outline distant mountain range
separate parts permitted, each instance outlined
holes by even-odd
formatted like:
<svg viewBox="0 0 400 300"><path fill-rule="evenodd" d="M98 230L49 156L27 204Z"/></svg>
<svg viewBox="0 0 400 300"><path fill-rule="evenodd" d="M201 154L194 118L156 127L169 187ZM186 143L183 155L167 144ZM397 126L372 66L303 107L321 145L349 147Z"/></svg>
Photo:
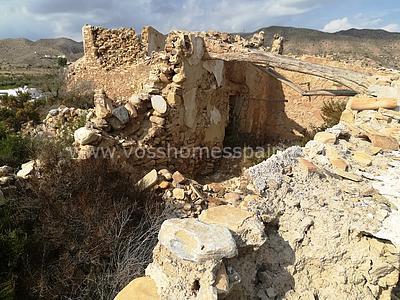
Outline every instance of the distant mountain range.
<svg viewBox="0 0 400 300"><path fill-rule="evenodd" d="M303 55L301 54L323 56L329 55L341 60L363 60L367 63L386 67L400 69L400 33L393 33L382 30L358 29L353 29L331 33L322 32L317 30L288 27L284 27L272 26L273 27L260 28L257 32L261 30L265 31L265 46L271 46L273 35L277 33L285 37L286 41L284 45L284 54ZM243 33L242 35L246 37L254 33Z"/></svg>
<svg viewBox="0 0 400 300"><path fill-rule="evenodd" d="M324 56L329 55L341 60L363 60L367 64L395 68L400 69L400 33L393 33L382 30L354 29L332 33L323 32L316 30L288 27L270 26L272 27L261 28L265 33L265 45L270 46L272 41L273 35L277 33L283 35L286 40L284 50L286 54L300 55L304 54L311 55ZM55 39L44 39L34 42L27 39L8 39L0 40L0 66L33 66L37 67L41 66L46 67L55 63L50 60L45 58L45 56L54 56L65 55L70 61L74 61L83 55L83 44L66 38L59 38ZM241 33L242 36L247 37L254 33Z"/></svg>
<svg viewBox="0 0 400 300"><path fill-rule="evenodd" d="M55 61L47 57L55 57L65 55L69 61L74 61L83 55L83 46L82 42L77 42L73 40L65 38L47 39L42 39L35 42L27 39L17 38L19 39L6 39L0 40L0 66L4 67L11 66L25 67L26 66L41 67L54 66Z"/></svg>

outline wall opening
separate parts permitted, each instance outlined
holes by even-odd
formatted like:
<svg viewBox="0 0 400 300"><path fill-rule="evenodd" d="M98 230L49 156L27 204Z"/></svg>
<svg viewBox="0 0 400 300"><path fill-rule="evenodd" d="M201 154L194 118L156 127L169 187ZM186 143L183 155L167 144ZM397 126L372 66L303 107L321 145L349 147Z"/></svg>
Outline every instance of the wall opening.
<svg viewBox="0 0 400 300"><path fill-rule="evenodd" d="M232 147L237 146L242 146L245 144L246 134L242 133L240 129L241 121L244 115L243 110L245 107L245 103L246 99L244 95L239 94L237 95L229 95L229 108L228 123L225 131L224 146Z"/></svg>

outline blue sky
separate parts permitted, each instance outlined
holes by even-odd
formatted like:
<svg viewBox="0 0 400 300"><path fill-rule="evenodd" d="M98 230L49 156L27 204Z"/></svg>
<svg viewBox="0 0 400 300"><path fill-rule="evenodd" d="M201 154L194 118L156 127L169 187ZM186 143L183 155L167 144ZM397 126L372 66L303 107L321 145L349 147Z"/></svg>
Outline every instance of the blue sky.
<svg viewBox="0 0 400 300"><path fill-rule="evenodd" d="M165 33L173 29L202 30L216 30L233 32L246 31L254 31L261 27L275 25L311 28L331 32L353 28L369 28L400 32L400 0L250 0L0 0L0 38L8 38L23 37L33 39L56 37L69 37L77 40L81 39L81 27L85 24L90 24L108 27L133 27L139 31L145 25L150 25Z"/></svg>

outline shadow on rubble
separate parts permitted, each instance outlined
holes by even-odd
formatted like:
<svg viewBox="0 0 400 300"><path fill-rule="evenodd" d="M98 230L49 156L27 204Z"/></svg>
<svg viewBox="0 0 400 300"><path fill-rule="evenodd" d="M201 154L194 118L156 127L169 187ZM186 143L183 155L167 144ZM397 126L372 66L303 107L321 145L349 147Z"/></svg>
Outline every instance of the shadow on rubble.
<svg viewBox="0 0 400 300"><path fill-rule="evenodd" d="M293 276L288 272L287 268L295 263L295 253L287 241L286 241L279 235L277 226L269 224L266 229L266 231L268 238L266 243L261 247L257 253L257 266L258 266L256 286L260 297L260 293L265 295L272 299L282 299L288 291L293 290L295 286L295 282Z"/></svg>
<svg viewBox="0 0 400 300"><path fill-rule="evenodd" d="M393 289L391 295L391 299L394 300L400 300L400 278L399 281L398 281L396 286Z"/></svg>

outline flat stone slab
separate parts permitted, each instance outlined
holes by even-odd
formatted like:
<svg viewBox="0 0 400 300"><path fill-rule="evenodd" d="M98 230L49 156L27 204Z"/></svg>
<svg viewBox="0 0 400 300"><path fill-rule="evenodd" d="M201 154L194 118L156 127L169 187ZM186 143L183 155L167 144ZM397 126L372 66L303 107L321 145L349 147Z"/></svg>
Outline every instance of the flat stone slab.
<svg viewBox="0 0 400 300"><path fill-rule="evenodd" d="M154 281L150 277L146 276L147 277L141 277L137 278L132 281L124 288L118 293L114 300L141 300L145 299L152 300L161 299L157 293L157 287Z"/></svg>
<svg viewBox="0 0 400 300"><path fill-rule="evenodd" d="M252 213L230 205L223 205L221 206L213 207L203 211L199 217L199 221L209 224L214 224L226 227L232 231L237 242L238 247L251 246L256 249L265 243L266 239L263 223Z"/></svg>
<svg viewBox="0 0 400 300"><path fill-rule="evenodd" d="M314 140L320 142L324 144L334 144L336 141L336 135L328 132L319 132L314 136Z"/></svg>
<svg viewBox="0 0 400 300"><path fill-rule="evenodd" d="M195 262L203 262L209 260L219 260L223 258L230 258L237 255L237 249L236 244L229 230L223 226L211 224L205 224L200 222L195 219L168 219L162 225L158 237L160 244L166 248L179 258Z"/></svg>
<svg viewBox="0 0 400 300"><path fill-rule="evenodd" d="M224 205L222 206L214 207L203 211L199 217L199 220L205 223L222 225L228 228L233 231L237 232L242 225L243 225L244 221L252 217L254 215L247 211L228 205Z"/></svg>

